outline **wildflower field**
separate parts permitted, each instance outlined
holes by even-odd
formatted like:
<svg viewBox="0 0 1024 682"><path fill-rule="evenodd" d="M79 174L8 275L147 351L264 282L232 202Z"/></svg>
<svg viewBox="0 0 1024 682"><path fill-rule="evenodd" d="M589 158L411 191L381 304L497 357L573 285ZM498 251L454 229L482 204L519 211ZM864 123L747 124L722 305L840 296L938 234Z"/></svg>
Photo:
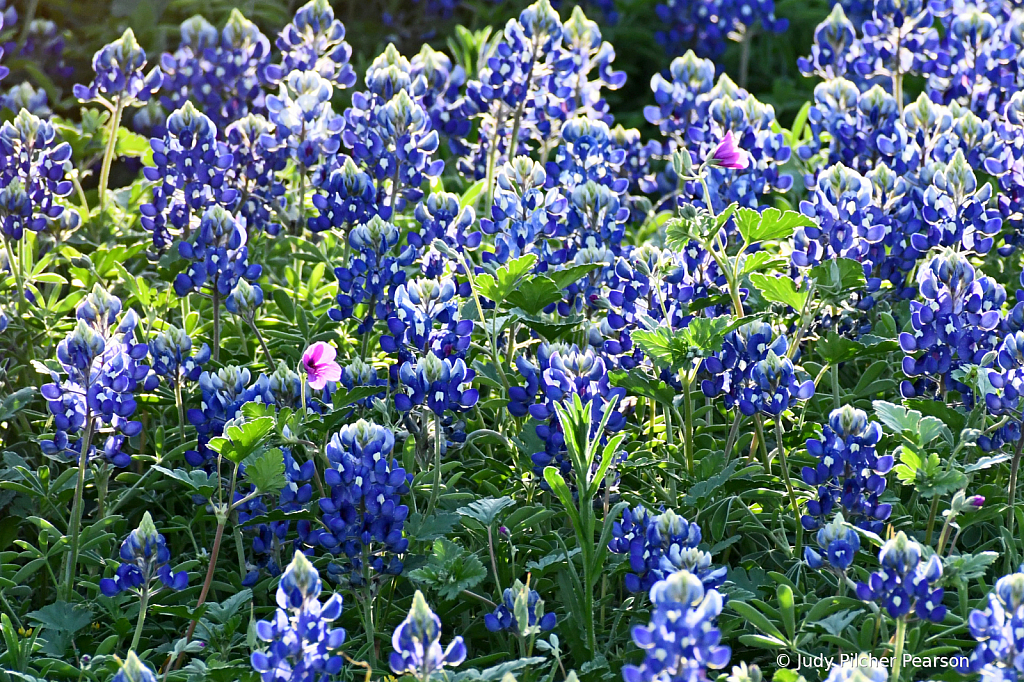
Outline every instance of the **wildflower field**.
<svg viewBox="0 0 1024 682"><path fill-rule="evenodd" d="M1024 402L1024 7L1016 0L842 0L834 5L765 0L418 1L347 3L0 0L0 682L711 682L1017 682L1024 679Z"/></svg>

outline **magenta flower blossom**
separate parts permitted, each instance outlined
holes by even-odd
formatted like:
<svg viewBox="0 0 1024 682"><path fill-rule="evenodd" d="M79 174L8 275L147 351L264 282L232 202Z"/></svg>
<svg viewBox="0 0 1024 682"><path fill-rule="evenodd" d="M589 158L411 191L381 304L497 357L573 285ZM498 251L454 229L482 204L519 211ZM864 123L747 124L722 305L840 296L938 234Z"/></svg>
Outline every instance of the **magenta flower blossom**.
<svg viewBox="0 0 1024 682"><path fill-rule="evenodd" d="M715 149L708 161L709 165L716 167L732 169L746 169L749 165L749 154L737 145L734 139L731 131L728 131L722 140Z"/></svg>
<svg viewBox="0 0 1024 682"><path fill-rule="evenodd" d="M341 377L341 369L339 364L335 361L336 351L334 347L323 342L316 342L303 353L302 360L302 367L305 372L310 387L315 390L322 390L327 383L339 381Z"/></svg>

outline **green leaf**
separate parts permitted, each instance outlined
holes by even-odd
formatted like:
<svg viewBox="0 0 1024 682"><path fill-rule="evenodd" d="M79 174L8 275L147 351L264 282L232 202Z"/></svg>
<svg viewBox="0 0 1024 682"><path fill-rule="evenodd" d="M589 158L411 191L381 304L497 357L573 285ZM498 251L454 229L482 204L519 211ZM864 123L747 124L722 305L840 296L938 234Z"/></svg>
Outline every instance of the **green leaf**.
<svg viewBox="0 0 1024 682"><path fill-rule="evenodd" d="M816 281L818 294L821 298L833 302L839 302L844 300L852 293L867 287L862 265L844 257L830 260L815 267L810 270L810 277Z"/></svg>
<svg viewBox="0 0 1024 682"><path fill-rule="evenodd" d="M437 538L433 544L433 550L426 565L409 572L408 577L412 580L435 590L442 599L449 601L456 599L462 591L471 589L486 578L487 572L482 563L474 554L467 554L461 546L445 538Z"/></svg>
<svg viewBox="0 0 1024 682"><path fill-rule="evenodd" d="M545 276L551 279L560 290L567 288L592 272L605 266L601 263L588 263L571 266L563 269L545 272Z"/></svg>
<svg viewBox="0 0 1024 682"><path fill-rule="evenodd" d="M497 517L500 512L506 508L516 504L512 498L508 497L502 497L500 498L486 498L474 501L468 506L459 508L457 511L460 515L466 516L474 519L486 527L490 526Z"/></svg>
<svg viewBox="0 0 1024 682"><path fill-rule="evenodd" d="M532 315L537 315L547 306L562 299L562 291L553 280L545 276L539 276L523 281L516 289L508 293L505 300L509 307L517 307Z"/></svg>
<svg viewBox="0 0 1024 682"><path fill-rule="evenodd" d="M769 208L760 214L755 210L741 207L736 214L736 222L742 238L748 246L765 241L786 239L792 236L797 227L813 227L817 224L810 218L796 211L787 211L783 212L775 208Z"/></svg>
<svg viewBox="0 0 1024 682"><path fill-rule="evenodd" d="M214 485L210 480L212 477L204 471L196 469L188 470L179 469L171 470L155 464L153 468L167 476L185 484L189 488L193 491L208 498L214 489Z"/></svg>
<svg viewBox="0 0 1024 682"><path fill-rule="evenodd" d="M240 463L256 451L261 445L262 440L275 428L275 418L268 416L264 416L238 423L230 423L225 430L226 435L211 439L209 447L236 464Z"/></svg>
<svg viewBox="0 0 1024 682"><path fill-rule="evenodd" d="M795 281L787 276L771 276L759 273L752 273L749 277L751 284L761 292L763 297L768 301L785 304L799 312L804 308L808 297L808 289L797 290Z"/></svg>
<svg viewBox="0 0 1024 682"><path fill-rule="evenodd" d="M881 421L895 433L903 436L913 443L919 446L925 446L940 435L944 435L951 445L953 441L952 433L940 419L930 416L924 416L921 412L883 401L874 401L873 405L875 413Z"/></svg>
<svg viewBox="0 0 1024 682"><path fill-rule="evenodd" d="M411 514L405 526L405 533L407 537L413 540L430 542L450 534L459 522L459 514L450 512L439 511L426 518L420 513Z"/></svg>
<svg viewBox="0 0 1024 682"><path fill-rule="evenodd" d="M505 676L525 668L540 669L540 666L548 664L548 659L541 657L529 657L505 662L482 671L472 668L454 674L448 673L448 679L452 682L501 682Z"/></svg>
<svg viewBox="0 0 1024 682"><path fill-rule="evenodd" d="M476 283L480 294L500 305L511 292L515 290L520 281L531 272L537 260L537 256L533 254L527 254L508 262L498 269L495 274L483 273L476 278Z"/></svg>
<svg viewBox="0 0 1024 682"><path fill-rule="evenodd" d="M613 386L625 388L630 395L653 399L664 405L671 406L677 391L664 382L641 373L641 369L628 372L620 370L615 370L609 373L609 380Z"/></svg>
<svg viewBox="0 0 1024 682"><path fill-rule="evenodd" d="M37 387L29 386L18 390L4 397L0 405L0 422L8 421L29 404L38 392Z"/></svg>
<svg viewBox="0 0 1024 682"><path fill-rule="evenodd" d="M51 630L73 634L89 625L92 621L92 612L87 608L62 601L58 601L27 614L27 618L41 627Z"/></svg>
<svg viewBox="0 0 1024 682"><path fill-rule="evenodd" d="M787 259L778 256L762 250L749 255L744 259L742 269L740 273L741 277L752 273L772 270L777 271L784 270L788 263Z"/></svg>
<svg viewBox="0 0 1024 682"><path fill-rule="evenodd" d="M977 580L985 575L992 564L999 558L999 553L992 551L984 551L973 554L961 554L945 558L943 576L946 580L957 579L968 582Z"/></svg>
<svg viewBox="0 0 1024 682"><path fill-rule="evenodd" d="M279 448L273 448L245 460L245 478L262 493L277 493L288 484L284 474L285 470L283 454Z"/></svg>

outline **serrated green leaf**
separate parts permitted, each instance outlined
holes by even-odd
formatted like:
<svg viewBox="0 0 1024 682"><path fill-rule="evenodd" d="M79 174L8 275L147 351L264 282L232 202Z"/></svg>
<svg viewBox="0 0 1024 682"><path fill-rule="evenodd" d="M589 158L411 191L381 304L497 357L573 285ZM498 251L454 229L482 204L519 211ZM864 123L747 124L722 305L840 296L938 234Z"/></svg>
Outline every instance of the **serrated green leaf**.
<svg viewBox="0 0 1024 682"><path fill-rule="evenodd" d="M487 273L480 274L475 280L480 294L500 305L511 292L515 290L521 280L531 272L537 260L537 256L533 254L527 254L518 258L511 260L499 268L494 275Z"/></svg>
<svg viewBox="0 0 1024 682"><path fill-rule="evenodd" d="M499 498L486 498L474 501L470 505L457 509L458 513L463 516L469 517L474 519L486 527L491 525L501 511L508 507L515 505L515 501L509 497L503 497Z"/></svg>
<svg viewBox="0 0 1024 682"><path fill-rule="evenodd" d="M409 572L408 577L415 582L425 585L436 591L441 598L448 601L455 599L462 591L471 589L486 578L487 572L479 558L472 554L467 554L461 546L445 538L439 538L434 541L431 554L426 565Z"/></svg>
<svg viewBox="0 0 1024 682"><path fill-rule="evenodd" d="M759 273L752 273L749 277L751 284L758 289L766 300L786 305L799 312L805 306L808 296L808 289L797 290L795 281L787 276L772 276Z"/></svg>
<svg viewBox="0 0 1024 682"><path fill-rule="evenodd" d="M245 478L262 493L277 493L288 484L284 474L285 470L283 454L279 448L272 448L244 460L245 468Z"/></svg>
<svg viewBox="0 0 1024 682"><path fill-rule="evenodd" d="M810 218L796 211L781 211L776 208L769 208L759 214L756 210L745 208L739 208L735 215L737 227L747 246L761 242L784 239L791 237L797 227L813 227L817 224Z"/></svg>

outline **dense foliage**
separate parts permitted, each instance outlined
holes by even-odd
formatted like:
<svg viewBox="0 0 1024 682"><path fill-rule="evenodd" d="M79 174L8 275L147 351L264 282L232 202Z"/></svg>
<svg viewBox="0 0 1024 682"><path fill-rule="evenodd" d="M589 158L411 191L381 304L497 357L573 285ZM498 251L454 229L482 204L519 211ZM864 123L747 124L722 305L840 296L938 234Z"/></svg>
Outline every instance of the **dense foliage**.
<svg viewBox="0 0 1024 682"><path fill-rule="evenodd" d="M638 89L607 37L634 18L626 4L528 5L494 31L458 28L445 53L430 29L467 15L470 5L442 0L407 3L382 19L401 39L372 56L359 52L328 0L311 0L270 30L234 9L216 25L199 14L180 24L180 42L159 56L129 28L79 65L44 5L5 6L0 176L0 682L60 680L83 682L319 682L380 679L527 682L755 682L960 680L1015 681L1024 673L1024 510L1017 485L1024 438L1024 112L1024 12L1008 0L886 0L836 3L794 63L813 98L770 105L747 88L765 35L800 36L770 0L668 0L653 12L651 35L671 58ZM646 91L639 128L616 123L623 94Z"/></svg>

